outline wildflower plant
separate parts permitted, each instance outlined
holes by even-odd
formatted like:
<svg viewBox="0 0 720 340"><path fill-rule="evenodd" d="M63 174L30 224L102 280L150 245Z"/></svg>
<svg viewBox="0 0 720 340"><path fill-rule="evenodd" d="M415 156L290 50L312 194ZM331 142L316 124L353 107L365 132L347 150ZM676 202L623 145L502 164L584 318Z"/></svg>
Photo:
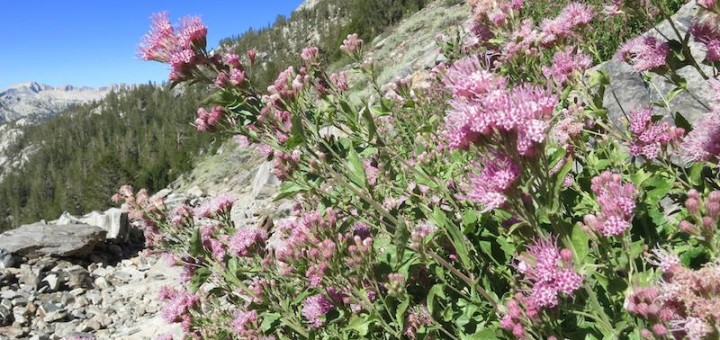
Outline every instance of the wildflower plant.
<svg viewBox="0 0 720 340"><path fill-rule="evenodd" d="M224 195L197 209L181 205L170 211L162 201L150 202L146 194L122 187L116 198L127 201L133 217L143 225L148 243L185 269L186 289L163 291L167 321L180 322L191 336L217 338L513 338L526 339L673 338L708 339L718 337L718 239L715 235L720 214L717 111L691 92L678 69L694 71L716 90L713 30L719 24L715 2L702 1L690 32L681 33L664 3L651 1L613 1L603 8L572 2L556 16L535 23L525 15L523 0L469 1L468 28L460 39L440 39L453 54L429 72L430 86L418 87L406 78L380 87L373 62L363 59L364 41L351 34L340 48L354 61L346 70L328 73L319 50L309 46L299 53L303 64L288 67L265 92L253 87L252 69L256 66L256 51L206 50L201 22L189 18L176 28L162 15L155 17L153 27L141 48L144 58L172 64L171 84L200 83L216 91L199 110L195 126L202 132L225 133L255 148L271 160L282 184L276 198L294 198L298 203L294 213L270 225L236 225L229 216L234 200ZM657 102L633 109L623 117L611 117L602 100L611 78L590 63L598 48L582 34L594 21L608 16L658 15L667 19L676 36L641 36L624 43L615 56L646 78L657 76L676 88ZM667 117L657 115L684 91L709 111L692 126L680 112ZM357 77L366 77L376 93L354 102L348 98ZM691 38L709 46L704 60L689 52Z"/></svg>

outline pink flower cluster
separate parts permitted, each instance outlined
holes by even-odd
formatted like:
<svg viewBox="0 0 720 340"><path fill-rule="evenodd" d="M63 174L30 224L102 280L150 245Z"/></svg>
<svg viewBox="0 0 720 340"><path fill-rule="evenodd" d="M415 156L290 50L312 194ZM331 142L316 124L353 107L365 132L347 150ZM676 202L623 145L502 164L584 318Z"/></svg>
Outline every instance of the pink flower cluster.
<svg viewBox="0 0 720 340"><path fill-rule="evenodd" d="M547 78L555 81L560 85L564 85L576 75L581 75L585 70L591 66L592 60L590 56L580 51L576 51L576 48L569 46L562 51L557 52L553 57L553 64L549 67L543 67L543 73Z"/></svg>
<svg viewBox="0 0 720 340"><path fill-rule="evenodd" d="M645 320L651 324L650 328L641 330L642 333L659 337L667 336L669 331L664 323L671 321L674 315L670 310L662 308L662 305L658 302L659 288L652 286L650 287L640 287L635 289L635 291L628 296L625 301L625 308L629 313Z"/></svg>
<svg viewBox="0 0 720 340"><path fill-rule="evenodd" d="M652 108L648 107L630 112L629 119L629 129L632 136L632 140L630 148L630 154L634 156L642 156L648 159L655 159L659 157L660 153L665 146L682 138L684 134L684 129L672 126L667 122L652 122Z"/></svg>
<svg viewBox="0 0 720 340"><path fill-rule="evenodd" d="M405 291L405 285L406 279L404 275L399 273L392 273L388 275L388 282L383 286L387 289L388 295L393 296L398 296L402 295Z"/></svg>
<svg viewBox="0 0 720 340"><path fill-rule="evenodd" d="M424 305L420 306L415 306L408 314L406 320L406 327L404 333L409 339L414 340L417 338L417 332L421 327L430 325L433 323L433 319L428 310Z"/></svg>
<svg viewBox="0 0 720 340"><path fill-rule="evenodd" d="M275 257L280 261L288 265L286 269L287 274L300 271L307 267L306 275L316 287L321 281L326 268L326 262L333 258L337 248L335 242L328 237L334 233L337 218L329 208L324 215L316 211L307 212L278 221L276 232L280 237L275 247Z"/></svg>
<svg viewBox="0 0 720 340"><path fill-rule="evenodd" d="M222 194L207 202L198 208L195 212L196 216L200 218L220 218L225 216L229 214L236 200L232 195L226 194Z"/></svg>
<svg viewBox="0 0 720 340"><path fill-rule="evenodd" d="M256 310L247 311L243 311L241 310L236 312L235 317L232 322L231 325L236 334L245 339L254 339L258 338L261 334L258 323L258 316Z"/></svg>
<svg viewBox="0 0 720 340"><path fill-rule="evenodd" d="M322 326L325 322L322 317L333 309L333 303L323 295L318 294L307 298L302 305L302 315L307 319L310 326L314 328L318 328Z"/></svg>
<svg viewBox="0 0 720 340"><path fill-rule="evenodd" d="M591 214L585 216L584 221L586 226L606 237L616 236L621 234L631 227L631 223L636 205L637 191L632 183L622 184L622 177L609 171L606 171L592 179L592 184L591 188L600 207L600 212L595 215Z"/></svg>
<svg viewBox="0 0 720 340"><path fill-rule="evenodd" d="M712 240L717 229L717 225L720 218L720 191L712 191L704 200L698 191L693 189L688 192L688 197L685 202L685 206L690 214L690 218L680 222L679 229L683 232L697 236L701 236L706 240ZM690 222L693 219L695 223Z"/></svg>
<svg viewBox="0 0 720 340"><path fill-rule="evenodd" d="M227 235L223 235L220 231L220 225L216 224L208 224L200 228L200 238L204 248L212 254L214 258L220 261L224 259L226 252L226 248L225 244L227 240Z"/></svg>
<svg viewBox="0 0 720 340"><path fill-rule="evenodd" d="M526 252L518 257L517 269L521 272L532 286L526 304L534 306L538 309L547 308L557 307L559 294L570 295L579 288L583 278L573 270L572 252L567 249L560 250L552 239L536 239Z"/></svg>
<svg viewBox="0 0 720 340"><path fill-rule="evenodd" d="M356 32L347 36L340 47L340 49L346 53L350 54L354 54L358 53L361 49L364 42L361 38L360 40Z"/></svg>
<svg viewBox="0 0 720 340"><path fill-rule="evenodd" d="M241 227L236 230L235 234L230 237L228 241L228 247L231 254L238 257L250 256L252 250L259 251L263 249L268 236L266 231L251 227Z"/></svg>
<svg viewBox="0 0 720 340"><path fill-rule="evenodd" d="M646 333L659 336L664 335L671 335L677 338L698 339L705 339L714 332L713 326L720 320L720 266L716 263L711 263L697 270L691 270L676 263L663 272L663 279L657 285L644 288L636 288L634 293L626 299L625 308L632 314L649 322L652 326Z"/></svg>
<svg viewBox="0 0 720 340"><path fill-rule="evenodd" d="M132 187L128 185L124 185L113 195L112 200L117 203L124 201L129 211L129 218L139 222L145 238L145 243L148 248L151 248L163 241L164 238L159 229L155 221L162 220L165 216L165 212L166 208L163 199L159 197L151 200L146 189L141 189L135 194Z"/></svg>
<svg viewBox="0 0 720 340"><path fill-rule="evenodd" d="M164 320L169 323L181 322L182 327L186 331L190 331L193 318L190 312L198 304L200 299L197 295L185 291L177 290L165 286L160 289L159 298L166 302L162 309L161 314Z"/></svg>
<svg viewBox="0 0 720 340"><path fill-rule="evenodd" d="M414 250L418 251L425 241L426 238L438 229L432 224L428 222L423 222L425 223L420 223L416 225L411 234L411 242L409 247Z"/></svg>
<svg viewBox="0 0 720 340"><path fill-rule="evenodd" d="M169 63L172 68L170 79L177 81L185 79L188 75L190 69L204 60L203 52L206 46L207 29L199 17L187 17L182 19L180 27L174 27L170 21L167 12L153 14L151 30L145 36L139 49L143 59Z"/></svg>
<svg viewBox="0 0 720 340"><path fill-rule="evenodd" d="M571 296L580 286L583 280L581 276L573 270L572 253L569 249L559 249L553 239L536 239L526 252L518 256L516 267L525 277L525 281L530 284L530 291L523 293L518 292L505 306L506 311L500 322L501 327L510 332L517 338L526 338L525 326L530 326L533 320L537 319L542 309L556 307L559 302L559 295Z"/></svg>
<svg viewBox="0 0 720 340"><path fill-rule="evenodd" d="M373 165L371 160L364 160L363 163L364 169L368 183L371 186L375 186L377 183L379 169Z"/></svg>
<svg viewBox="0 0 720 340"><path fill-rule="evenodd" d="M705 61L711 63L720 61L720 28L718 28L718 20L720 20L720 15L705 11L701 11L694 19L690 28L690 32L696 42L703 44L707 50L706 54Z"/></svg>
<svg viewBox="0 0 720 340"><path fill-rule="evenodd" d="M574 2L567 5L556 18L543 20L540 25L543 45L550 45L560 41L575 37L576 35L574 31L586 25L591 22L594 16L592 7L582 3Z"/></svg>
<svg viewBox="0 0 720 340"><path fill-rule="evenodd" d="M469 174L469 189L467 194L464 198L480 204L484 207L485 211L496 209L501 207L506 203L507 199L506 195L515 185L520 176L521 169L509 156L501 154L496 154L493 159L489 158L485 160L483 165L480 169L480 173L473 173Z"/></svg>
<svg viewBox="0 0 720 340"><path fill-rule="evenodd" d="M498 26L505 24L507 19L512 16L513 12L521 9L524 3L524 0L500 1L476 0L467 1L471 6L474 21L480 23L488 22Z"/></svg>
<svg viewBox="0 0 720 340"><path fill-rule="evenodd" d="M695 125L693 130L685 137L681 145L681 154L686 157L694 161L710 161L717 162L720 158L720 111L716 110L702 116Z"/></svg>
<svg viewBox="0 0 720 340"><path fill-rule="evenodd" d="M445 124L445 134L452 148L467 149L471 143L479 143L482 137L490 137L495 135L516 140L517 150L521 155L530 156L534 154L536 145L544 141L549 120L557 104L557 98L548 91L525 85L508 89L504 78L493 74L483 69L476 57L467 57L456 62L448 71L444 81L454 98L450 101L451 109L446 113Z"/></svg>
<svg viewBox="0 0 720 340"><path fill-rule="evenodd" d="M214 129L221 123L222 119L226 116L224 108L220 106L214 106L209 112L204 108L198 108L197 113L197 117L195 121L195 126L198 131L209 131Z"/></svg>
<svg viewBox="0 0 720 340"><path fill-rule="evenodd" d="M667 62L667 58L670 48L668 42L660 42L657 38L650 36L641 36L626 42L617 52L615 58L618 60L623 61L631 65L638 72L651 71L655 71L665 66Z"/></svg>

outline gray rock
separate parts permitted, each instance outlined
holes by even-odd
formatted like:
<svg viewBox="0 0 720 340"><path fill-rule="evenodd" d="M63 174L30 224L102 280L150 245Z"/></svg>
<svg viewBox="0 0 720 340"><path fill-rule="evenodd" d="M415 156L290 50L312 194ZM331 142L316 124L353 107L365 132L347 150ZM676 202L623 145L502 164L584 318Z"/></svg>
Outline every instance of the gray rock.
<svg viewBox="0 0 720 340"><path fill-rule="evenodd" d="M69 288L74 290L78 289L82 289L90 287L92 281L90 278L90 274L88 270L79 265L75 265L64 270L67 275L67 279L66 283Z"/></svg>
<svg viewBox="0 0 720 340"><path fill-rule="evenodd" d="M68 315L67 311L63 309L56 311L47 314L43 317L43 321L47 323L51 323L61 321L66 319ZM74 329L75 327L71 328Z"/></svg>
<svg viewBox="0 0 720 340"><path fill-rule="evenodd" d="M54 324L54 336L64 337L63 338L75 332L75 330L78 326L80 324L80 320L73 320L66 322L58 322Z"/></svg>
<svg viewBox="0 0 720 340"><path fill-rule="evenodd" d="M12 267L15 263L11 253L7 250L3 248L0 248L0 269L8 268Z"/></svg>
<svg viewBox="0 0 720 340"><path fill-rule="evenodd" d="M25 225L13 230L0 234L0 244L11 253L24 256L37 255L74 256L79 256L87 254L91 251L97 243L105 240L106 231L98 227L86 225L43 225L36 224L32 225Z"/></svg>
<svg viewBox="0 0 720 340"><path fill-rule="evenodd" d="M41 280L41 271L37 268L32 268L26 265L22 265L18 278L18 283L26 286L33 290L37 289L39 287Z"/></svg>
<svg viewBox="0 0 720 340"><path fill-rule="evenodd" d="M25 306L28 304L29 300L28 298L23 296L21 296L14 298L12 301L13 306Z"/></svg>
<svg viewBox="0 0 720 340"><path fill-rule="evenodd" d="M259 199L269 197L273 195L276 191L279 185L279 181L276 176L272 173L273 163L268 161L259 166L252 184L252 195L255 199Z"/></svg>
<svg viewBox="0 0 720 340"><path fill-rule="evenodd" d="M625 114L640 108L649 106L654 102L662 102L662 97L666 97L676 87L659 75L650 74L650 83L643 82L641 75L634 71L631 66L623 62L615 60L610 60L598 67L607 72L610 78L610 85L604 94L603 106L607 108L610 116L616 120L623 118ZM679 75L686 79L688 86L688 91L683 91L671 102L669 108L654 107L655 113L670 116L679 112L692 123L710 110L705 106L711 106L713 95L700 73L693 66L686 66L677 71ZM696 2L690 2L684 6L672 17L680 33L685 35L698 8ZM681 40L676 35L667 21L663 21L653 30L646 33L661 40L666 40L658 32L670 39ZM705 58L706 51L701 45L690 40L691 53L699 63ZM703 65L701 67L705 73L711 75L713 71L710 67Z"/></svg>
<svg viewBox="0 0 720 340"><path fill-rule="evenodd" d="M3 307L9 310L10 310L13 308L13 304L11 300L9 299L4 299L0 300L0 307Z"/></svg>
<svg viewBox="0 0 720 340"><path fill-rule="evenodd" d="M12 323L14 319L14 316L11 310L8 309L0 306L0 326L13 324Z"/></svg>
<svg viewBox="0 0 720 340"><path fill-rule="evenodd" d="M72 215L67 212L63 213L58 220L49 222L51 224L61 225L74 224L85 224L95 226L107 231L106 239L117 239L123 241L127 240L129 233L129 225L128 214L127 212L117 208L112 208L102 212L94 211L88 214L78 217Z"/></svg>
<svg viewBox="0 0 720 340"><path fill-rule="evenodd" d="M129 267L127 268L123 268L116 272L113 276L123 281L124 282L137 281L141 280L145 277L145 273L138 270L134 268Z"/></svg>
<svg viewBox="0 0 720 340"><path fill-rule="evenodd" d="M48 290L52 292L56 291L59 289L60 281L57 275L58 274L50 274L44 277L42 281L47 283Z"/></svg>

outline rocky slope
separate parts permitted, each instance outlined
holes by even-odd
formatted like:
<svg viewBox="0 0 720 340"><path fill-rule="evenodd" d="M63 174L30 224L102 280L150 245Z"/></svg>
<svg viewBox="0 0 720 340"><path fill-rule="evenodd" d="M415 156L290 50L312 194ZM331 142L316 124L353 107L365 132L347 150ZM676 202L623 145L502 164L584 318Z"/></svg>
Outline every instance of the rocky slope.
<svg viewBox="0 0 720 340"><path fill-rule="evenodd" d="M24 118L35 120L51 116L60 112L72 105L79 104L101 99L110 91L114 89L119 89L123 85L116 85L98 88L82 87L76 87L69 85L55 87L35 82L24 83L16 84L4 89L0 89L0 124Z"/></svg>

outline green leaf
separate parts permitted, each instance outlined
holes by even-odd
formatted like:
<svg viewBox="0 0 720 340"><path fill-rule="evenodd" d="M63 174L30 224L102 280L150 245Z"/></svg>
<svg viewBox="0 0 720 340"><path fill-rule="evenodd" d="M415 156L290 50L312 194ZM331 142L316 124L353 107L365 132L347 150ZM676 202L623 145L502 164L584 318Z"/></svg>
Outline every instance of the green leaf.
<svg viewBox="0 0 720 340"><path fill-rule="evenodd" d="M229 272L233 275L235 275L237 273L238 269L238 258L234 257L228 261L227 269L228 267L228 272Z"/></svg>
<svg viewBox="0 0 720 340"><path fill-rule="evenodd" d="M294 181L283 181L275 198L276 201L295 196L296 195L308 191L308 188L301 184Z"/></svg>
<svg viewBox="0 0 720 340"><path fill-rule="evenodd" d="M368 333L370 326L374 320L369 315L365 314L361 316L353 315L344 330L353 330L358 332L360 337L365 337Z"/></svg>
<svg viewBox="0 0 720 340"><path fill-rule="evenodd" d="M433 315L434 305L435 296L438 296L442 298L442 299L446 299L446 296L444 292L444 284L438 284L440 283L436 284L429 290L426 301L427 307L430 314L431 315Z"/></svg>
<svg viewBox="0 0 720 340"><path fill-rule="evenodd" d="M395 318L396 316L396 321L401 327L401 329L404 325L405 317L405 313L409 306L410 300L409 298L405 297L405 298L400 304L397 308L396 311Z"/></svg>
<svg viewBox="0 0 720 340"><path fill-rule="evenodd" d="M446 230L450 237L451 242L464 267L467 268L471 268L471 262L469 257L469 253L465 245L465 239L460 229L452 222L449 223L443 211L439 207L435 207L431 216L431 221L433 221L438 228Z"/></svg>
<svg viewBox="0 0 720 340"><path fill-rule="evenodd" d="M578 226L574 226L572 232L571 239L574 250L577 257L577 263L585 263L583 262L589 251L589 238L585 231Z"/></svg>
<svg viewBox="0 0 720 340"><path fill-rule="evenodd" d="M377 132L377 127L375 123L371 113L369 109L365 108L363 108L362 113L362 115L367 125L369 135L368 137L368 141L372 141L374 138Z"/></svg>
<svg viewBox="0 0 720 340"><path fill-rule="evenodd" d="M703 162L698 162L693 165L690 170L689 178L688 178L690 182L693 186L698 186L702 184L703 180L703 176L702 176L704 168L705 168L705 163Z"/></svg>
<svg viewBox="0 0 720 340"><path fill-rule="evenodd" d="M396 259L396 263L402 263L404 258L405 250L407 243L411 236L410 232L403 222L395 231L393 239L396 253L395 252Z"/></svg>
<svg viewBox="0 0 720 340"><path fill-rule="evenodd" d="M479 330L475 333L471 335L465 335L461 337L461 339L466 340L491 340L500 339L497 334L497 330L494 328L484 328Z"/></svg>
<svg viewBox="0 0 720 340"><path fill-rule="evenodd" d="M272 328L274 323L282 317L279 313L267 313L263 315L262 320L261 327L260 327L263 332L266 332Z"/></svg>
<svg viewBox="0 0 720 340"><path fill-rule="evenodd" d="M305 134L303 124L302 116L299 114L294 114L292 118L292 125L290 134L290 138L288 140L284 145L289 149L293 149L305 141Z"/></svg>
<svg viewBox="0 0 720 340"><path fill-rule="evenodd" d="M201 256L205 254L205 250L203 246L201 241L199 229L195 229L191 237L190 242L190 251L191 255L197 257Z"/></svg>
<svg viewBox="0 0 720 340"><path fill-rule="evenodd" d="M367 187L367 181L365 172L363 164L354 148L349 148L348 155L348 166L350 171L349 176L350 180L361 188Z"/></svg>
<svg viewBox="0 0 720 340"><path fill-rule="evenodd" d="M556 175L557 176L553 185L553 196L549 199L551 199L551 205L547 211L548 215L554 214L559 210L560 202L560 192L563 187L566 175L569 173L573 166L574 161L572 157L569 157L563 166Z"/></svg>
<svg viewBox="0 0 720 340"><path fill-rule="evenodd" d="M692 131L692 125L680 112L676 112L674 117L675 123L676 126L684 129L686 133Z"/></svg>
<svg viewBox="0 0 720 340"><path fill-rule="evenodd" d="M195 272L193 276L190 281L189 287L192 292L196 292L199 288L201 286L205 283L211 274L210 268L205 267L199 267Z"/></svg>

